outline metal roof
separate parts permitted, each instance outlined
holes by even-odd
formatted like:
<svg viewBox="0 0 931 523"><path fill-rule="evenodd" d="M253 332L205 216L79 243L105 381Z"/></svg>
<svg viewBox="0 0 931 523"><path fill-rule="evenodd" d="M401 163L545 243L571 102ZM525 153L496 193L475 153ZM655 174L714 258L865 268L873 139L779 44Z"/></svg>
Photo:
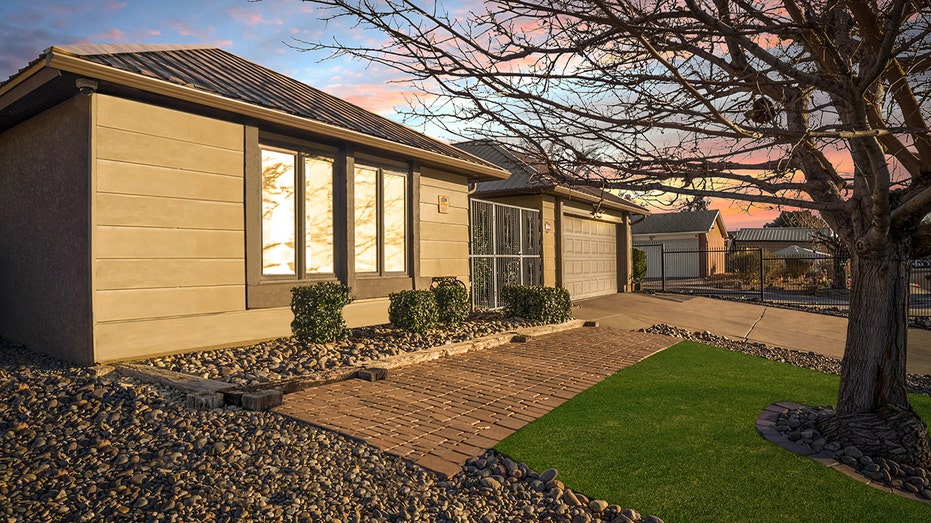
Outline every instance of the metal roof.
<svg viewBox="0 0 931 523"><path fill-rule="evenodd" d="M43 61L55 68L55 56L70 57L148 78L158 80L308 119L396 143L487 167L495 166L444 143L291 78L216 47L201 45L117 45L82 45L50 47L36 60L0 85L0 92L8 85L16 82Z"/></svg>
<svg viewBox="0 0 931 523"><path fill-rule="evenodd" d="M690 233L706 233L712 230L720 214L718 210L706 210L704 211L691 211L672 213L653 214L633 225L631 230L632 234L657 234Z"/></svg>
<svg viewBox="0 0 931 523"><path fill-rule="evenodd" d="M830 233L830 229L822 228L780 227L765 227L763 228L742 228L737 231L732 239L736 242L778 242L801 243L807 243L812 241L812 235L819 232Z"/></svg>
<svg viewBox="0 0 931 523"><path fill-rule="evenodd" d="M558 183L545 167L532 164L503 144L486 140L476 140L467 142L453 143L454 146L506 170L512 174L507 179L481 182L476 185L474 196L504 195L510 193L551 192L561 187L582 195L586 201L603 201L608 204L629 211L648 213L648 210L626 199L593 186Z"/></svg>

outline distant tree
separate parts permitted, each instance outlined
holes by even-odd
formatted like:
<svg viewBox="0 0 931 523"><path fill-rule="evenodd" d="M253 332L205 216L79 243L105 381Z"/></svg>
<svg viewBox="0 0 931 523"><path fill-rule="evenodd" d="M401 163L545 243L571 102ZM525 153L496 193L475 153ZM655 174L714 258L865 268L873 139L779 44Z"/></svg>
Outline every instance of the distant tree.
<svg viewBox="0 0 931 523"><path fill-rule="evenodd" d="M676 208L681 212L700 211L705 211L709 209L710 201L703 196L697 195L685 199L685 201Z"/></svg>
<svg viewBox="0 0 931 523"><path fill-rule="evenodd" d="M814 215L811 210L798 210L794 211L782 211L778 217L771 222L764 225L764 227L791 227L814 228L825 228L829 226L824 220L819 217Z"/></svg>
<svg viewBox="0 0 931 523"><path fill-rule="evenodd" d="M455 2L406 0L308 0L330 9L330 19L348 17L354 26L379 32L382 38L367 36L351 46L338 39L308 43L311 48L349 55L397 69L423 93L412 115L458 136L508 141L567 183L634 191L638 194L704 196L817 211L852 253L848 331L835 416L821 425L844 445L859 445L875 455L931 467L931 445L925 425L909 405L906 377L908 307L907 292L912 259L931 255L931 224L921 222L931 209L931 4L928 0L783 0L774 2L731 0L485 0L469 12Z"/></svg>

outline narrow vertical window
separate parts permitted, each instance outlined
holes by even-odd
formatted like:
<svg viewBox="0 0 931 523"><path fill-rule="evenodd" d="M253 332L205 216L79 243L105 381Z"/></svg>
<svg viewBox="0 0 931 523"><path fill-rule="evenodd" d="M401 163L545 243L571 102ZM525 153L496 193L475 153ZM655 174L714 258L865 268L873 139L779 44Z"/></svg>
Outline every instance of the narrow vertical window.
<svg viewBox="0 0 931 523"><path fill-rule="evenodd" d="M378 272L378 183L378 169L356 166L355 171L354 191L355 213L355 271L361 273Z"/></svg>
<svg viewBox="0 0 931 523"><path fill-rule="evenodd" d="M315 156L304 156L303 171L305 183L305 273L310 274L334 274L334 235L333 222L334 218L333 205L333 159Z"/></svg>
<svg viewBox="0 0 931 523"><path fill-rule="evenodd" d="M276 151L262 150L262 275L295 275L296 264L295 253L295 155Z"/></svg>
<svg viewBox="0 0 931 523"><path fill-rule="evenodd" d="M384 222L384 272L401 272L406 270L406 231L407 227L406 220L406 176L402 173L385 171L383 180Z"/></svg>

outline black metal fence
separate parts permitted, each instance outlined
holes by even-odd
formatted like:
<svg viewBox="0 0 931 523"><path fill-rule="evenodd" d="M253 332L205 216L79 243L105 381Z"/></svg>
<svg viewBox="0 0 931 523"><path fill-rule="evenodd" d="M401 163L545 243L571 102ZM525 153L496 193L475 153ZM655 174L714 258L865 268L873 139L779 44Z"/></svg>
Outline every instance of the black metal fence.
<svg viewBox="0 0 931 523"><path fill-rule="evenodd" d="M835 309L845 313L849 306L849 263L821 253L806 253L778 256L762 249L731 251L721 249L695 250L666 250L662 244L634 245L647 253L647 274L641 287L646 290L725 297L821 309ZM909 300L909 316L914 317L931 316L931 266L916 266L912 266Z"/></svg>

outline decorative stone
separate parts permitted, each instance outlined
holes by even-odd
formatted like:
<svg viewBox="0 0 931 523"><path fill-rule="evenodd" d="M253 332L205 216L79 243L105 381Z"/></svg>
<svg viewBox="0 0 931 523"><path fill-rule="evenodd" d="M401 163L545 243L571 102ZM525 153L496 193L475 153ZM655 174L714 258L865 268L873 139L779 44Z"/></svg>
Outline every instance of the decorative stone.
<svg viewBox="0 0 931 523"><path fill-rule="evenodd" d="M185 402L187 407L198 410L209 410L221 407L224 405L224 397L222 393L205 392L187 393Z"/></svg>
<svg viewBox="0 0 931 523"><path fill-rule="evenodd" d="M367 368L357 371L355 377L357 378L372 382L388 379L388 369L382 368Z"/></svg>
<svg viewBox="0 0 931 523"><path fill-rule="evenodd" d="M558 472L555 468L549 468L540 473L538 478L541 482L545 483L552 480L556 479Z"/></svg>
<svg viewBox="0 0 931 523"><path fill-rule="evenodd" d="M283 400L283 396L281 390L272 389L262 391L246 393L241 396L242 408L246 410L257 411L264 411L282 404Z"/></svg>
<svg viewBox="0 0 931 523"><path fill-rule="evenodd" d="M607 501L601 500L592 500L588 506L591 511L595 513L600 513L606 510L609 505Z"/></svg>

